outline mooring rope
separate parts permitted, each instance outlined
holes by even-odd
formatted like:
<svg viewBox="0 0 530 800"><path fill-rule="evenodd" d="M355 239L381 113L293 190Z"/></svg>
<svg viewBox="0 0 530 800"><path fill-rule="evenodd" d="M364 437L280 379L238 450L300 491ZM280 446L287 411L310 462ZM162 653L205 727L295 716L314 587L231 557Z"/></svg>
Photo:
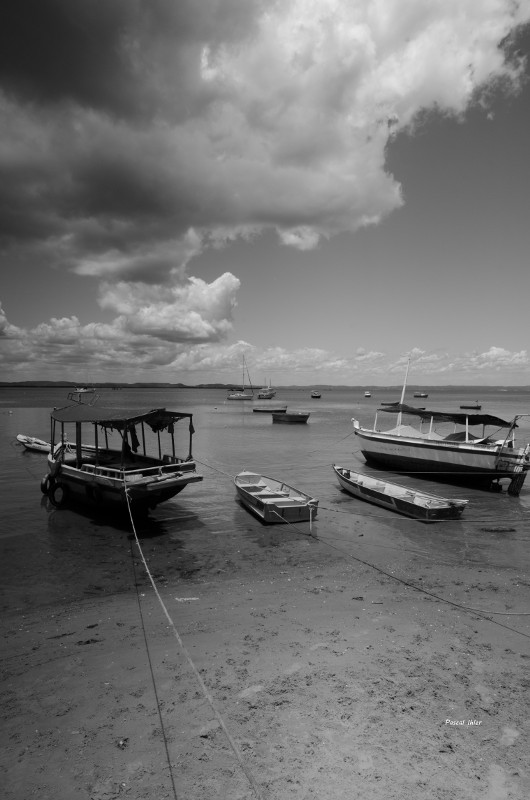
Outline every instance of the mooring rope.
<svg viewBox="0 0 530 800"><path fill-rule="evenodd" d="M467 612L475 613L483 619L517 634L530 639L530 635L490 618L491 617L487 615L508 614L515 616L523 616L530 615L525 612L518 614L515 612L495 612L487 610L477 610L460 604L442 597L428 590L423 587L419 587L412 583L396 576L369 562L352 555L330 543L317 537L314 537L331 548L353 560L371 568L401 584L406 586L446 604Z"/></svg>
<svg viewBox="0 0 530 800"><path fill-rule="evenodd" d="M222 717L215 706L213 699L207 688L184 643L172 619L162 598L146 561L134 523L129 495L129 491L126 486L125 493L130 519L135 541L141 557L143 565L163 612L176 639L192 671L201 688L202 692L225 735L234 755L246 777L257 799L264 800L263 795L253 776L248 769Z"/></svg>
<svg viewBox="0 0 530 800"><path fill-rule="evenodd" d="M140 597L133 551L133 544L131 539L130 547L131 559L133 570L139 613L141 622L144 641L155 698L157 709L164 745L168 767L169 775L175 800L178 800L178 798L173 771L168 742L160 702L157 689L153 666L150 653L147 635ZM132 519L130 506L128 501L129 512L134 531L134 523Z"/></svg>

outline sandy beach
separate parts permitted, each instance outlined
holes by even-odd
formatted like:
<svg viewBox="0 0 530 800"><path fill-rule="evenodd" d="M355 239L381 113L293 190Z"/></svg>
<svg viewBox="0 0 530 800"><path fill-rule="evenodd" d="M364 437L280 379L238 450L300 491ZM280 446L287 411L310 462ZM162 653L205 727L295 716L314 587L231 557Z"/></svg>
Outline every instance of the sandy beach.
<svg viewBox="0 0 530 800"><path fill-rule="evenodd" d="M98 578L65 561L72 557L67 545L52 555L85 586L81 598L50 603L50 585L29 580L28 595L1 615L4 641L2 795L8 800L67 800L81 796L91 800L185 798L196 800L223 798L275 800L321 798L469 798L479 800L522 800L530 795L530 774L528 769L530 617L510 614L530 608L530 585L513 572L483 565L444 567L422 561L416 553L387 553L374 569L373 554L354 545L378 538L379 519L348 517L349 549L337 537L347 526L341 517L330 536L323 511L311 537L283 526L265 527L241 510L245 523L234 531L211 520L202 526L202 534L179 550L180 571L172 571L163 537L139 537L170 622L150 584L134 541L125 531L118 533ZM35 576L44 557L38 551L30 555L14 540L6 550L11 569ZM214 564L208 558L208 536L225 534L225 553ZM74 535L76 521L62 514L62 536ZM460 606L503 612L487 619ZM488 533L499 538L517 533ZM436 526L422 526L429 536ZM416 523L399 519L412 530Z"/></svg>

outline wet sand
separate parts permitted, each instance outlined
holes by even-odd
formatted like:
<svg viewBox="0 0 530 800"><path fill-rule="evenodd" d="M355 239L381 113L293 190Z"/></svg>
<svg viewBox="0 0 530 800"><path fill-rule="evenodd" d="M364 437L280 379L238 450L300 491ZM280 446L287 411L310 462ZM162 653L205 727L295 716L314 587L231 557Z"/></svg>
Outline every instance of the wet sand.
<svg viewBox="0 0 530 800"><path fill-rule="evenodd" d="M512 615L530 609L530 583L524 570L499 564L511 538L526 536L521 526L467 535L463 544L460 523L427 526L387 514L334 516L323 508L311 536L283 526L264 527L231 499L224 509L209 504L205 487L161 511L138 535L172 624L168 621L151 586L130 532L69 511L49 512L47 537L30 548L22 535L3 540L3 651L2 795L6 800L137 799L237 800L439 798L522 800L530 796L529 743L530 616ZM463 558L479 546L485 536L498 559ZM500 612L489 620L460 606Z"/></svg>

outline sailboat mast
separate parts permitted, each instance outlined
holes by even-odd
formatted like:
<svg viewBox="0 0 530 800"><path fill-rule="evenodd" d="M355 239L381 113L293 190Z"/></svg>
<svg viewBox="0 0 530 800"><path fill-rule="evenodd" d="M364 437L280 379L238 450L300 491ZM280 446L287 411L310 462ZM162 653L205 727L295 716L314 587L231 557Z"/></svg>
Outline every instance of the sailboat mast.
<svg viewBox="0 0 530 800"><path fill-rule="evenodd" d="M407 362L407 367L404 381L402 391L400 402L400 406L403 406L406 388L410 363L410 356ZM398 415L397 422L398 428L401 424L402 420L402 411L400 410Z"/></svg>

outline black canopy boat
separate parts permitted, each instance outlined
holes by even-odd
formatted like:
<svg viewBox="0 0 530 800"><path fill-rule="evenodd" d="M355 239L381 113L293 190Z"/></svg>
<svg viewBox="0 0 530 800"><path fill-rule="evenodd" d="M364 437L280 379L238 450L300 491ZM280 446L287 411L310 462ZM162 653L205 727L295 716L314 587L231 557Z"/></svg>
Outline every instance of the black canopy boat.
<svg viewBox="0 0 530 800"><path fill-rule="evenodd" d="M48 458L49 472L41 482L41 488L54 505L89 503L104 507L147 511L178 494L189 483L201 481L192 454L193 421L190 413L169 411L164 408L146 409L124 409L77 403L53 410L51 414L51 452ZM187 453L179 457L175 450L175 426L180 422L187 423L188 435Z"/></svg>

